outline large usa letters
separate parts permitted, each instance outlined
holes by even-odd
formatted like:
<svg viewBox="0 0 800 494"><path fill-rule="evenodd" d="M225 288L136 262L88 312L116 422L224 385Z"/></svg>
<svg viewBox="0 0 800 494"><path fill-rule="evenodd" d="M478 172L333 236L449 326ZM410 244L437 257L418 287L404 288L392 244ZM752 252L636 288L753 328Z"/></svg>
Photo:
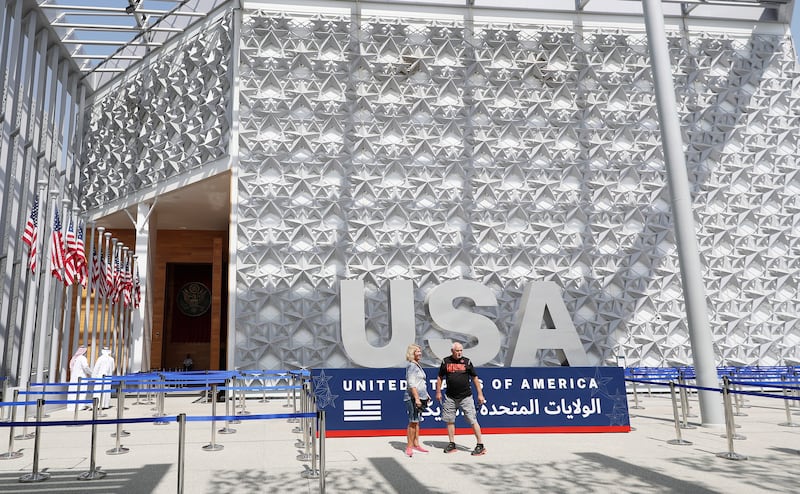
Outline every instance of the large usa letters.
<svg viewBox="0 0 800 494"><path fill-rule="evenodd" d="M367 328L365 315L364 284L362 280L344 280L340 282L341 335L343 347L355 365L376 368L402 364L407 345L416 340L413 282L409 280L393 280L389 282L390 335L376 335L373 328ZM512 332L508 337L508 351L505 366L521 367L538 365L536 352L541 349L557 350L571 366L589 366L588 358L561 296L561 289L554 282L540 281L527 284L522 296ZM502 336L493 320L483 315L455 306L457 299L470 299L476 307L497 307L496 295L490 288L470 280L452 280L435 287L427 293L425 303L432 325L441 331L466 335L465 340L477 340L477 344L468 348L469 357L477 367L493 360L501 349ZM443 338L430 338L425 342L437 357L449 356L452 340ZM381 341L377 347L370 341Z"/></svg>

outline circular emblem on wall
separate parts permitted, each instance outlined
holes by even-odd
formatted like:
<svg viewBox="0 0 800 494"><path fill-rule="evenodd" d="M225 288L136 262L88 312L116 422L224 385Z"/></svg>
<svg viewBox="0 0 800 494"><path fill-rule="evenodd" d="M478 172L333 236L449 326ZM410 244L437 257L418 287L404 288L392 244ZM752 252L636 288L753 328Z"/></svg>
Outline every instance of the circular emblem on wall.
<svg viewBox="0 0 800 494"><path fill-rule="evenodd" d="M178 309L185 315L191 317L197 317L202 315L208 311L211 305L211 292L205 285L199 282L191 282L182 286L178 293Z"/></svg>

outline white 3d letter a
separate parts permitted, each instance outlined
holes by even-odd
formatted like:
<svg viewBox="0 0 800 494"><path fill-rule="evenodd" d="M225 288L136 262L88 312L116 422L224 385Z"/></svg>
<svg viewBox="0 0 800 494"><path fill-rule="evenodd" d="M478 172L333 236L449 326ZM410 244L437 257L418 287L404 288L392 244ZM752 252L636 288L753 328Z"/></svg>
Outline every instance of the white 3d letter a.
<svg viewBox="0 0 800 494"><path fill-rule="evenodd" d="M589 366L588 357L583 347L563 300L560 288L553 281L531 282L525 287L516 318L517 339L516 344L509 347L513 356L509 366L527 366L540 365L536 359L538 349L553 349L563 352L570 366ZM545 308L549 311L552 321L552 329L542 329L542 321L545 315Z"/></svg>

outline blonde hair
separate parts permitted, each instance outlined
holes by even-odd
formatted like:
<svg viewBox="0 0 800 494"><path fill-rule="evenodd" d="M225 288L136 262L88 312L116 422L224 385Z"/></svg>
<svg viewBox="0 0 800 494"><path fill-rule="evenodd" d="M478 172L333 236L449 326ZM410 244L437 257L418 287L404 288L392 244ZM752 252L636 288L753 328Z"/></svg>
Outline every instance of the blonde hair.
<svg viewBox="0 0 800 494"><path fill-rule="evenodd" d="M406 353L405 358L407 361L412 362L416 359L414 359L414 354L417 349L421 349L420 345L414 344L410 344L407 349Z"/></svg>

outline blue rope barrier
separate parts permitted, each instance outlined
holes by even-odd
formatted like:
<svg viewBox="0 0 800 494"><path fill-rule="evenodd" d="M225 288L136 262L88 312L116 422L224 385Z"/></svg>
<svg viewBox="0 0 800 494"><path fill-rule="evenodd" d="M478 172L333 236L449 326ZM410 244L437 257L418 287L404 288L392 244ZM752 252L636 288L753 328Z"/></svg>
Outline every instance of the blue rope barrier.
<svg viewBox="0 0 800 494"><path fill-rule="evenodd" d="M94 401L89 399L82 400L46 400L45 404L90 404ZM0 402L0 407L11 406L15 406L36 405L39 401L24 401L22 402Z"/></svg>
<svg viewBox="0 0 800 494"><path fill-rule="evenodd" d="M314 418L318 415L314 412L306 412L304 413L292 413L272 414L250 415L227 415L223 416L219 415L215 416L187 416L186 421L222 421L245 420L277 419L292 418Z"/></svg>
<svg viewBox="0 0 800 494"><path fill-rule="evenodd" d="M18 393L20 395L51 395L76 394L79 392L75 391L68 392L64 390L56 391L31 391L19 390Z"/></svg>
<svg viewBox="0 0 800 494"><path fill-rule="evenodd" d="M85 420L72 420L44 421L40 422L32 421L0 422L0 427L70 426L91 425L95 424L100 425L164 422L177 422L177 416L163 416L161 417L148 417L113 419ZM185 420L193 422L224 421L241 420L259 420L293 418L314 418L318 415L314 412L306 412L304 413L262 414L258 415L241 415L193 416L187 416Z"/></svg>
<svg viewBox="0 0 800 494"><path fill-rule="evenodd" d="M21 401L23 402L17 401L19 402L0 402L0 406L19 406L36 405L38 401Z"/></svg>
<svg viewBox="0 0 800 494"><path fill-rule="evenodd" d="M728 381L732 384L737 384L741 385L754 386L769 387L783 389L790 389L795 390L800 389L800 385L791 385L783 384L775 382L754 382L732 381Z"/></svg>
<svg viewBox="0 0 800 494"><path fill-rule="evenodd" d="M800 398L796 397L749 391L729 389L729 393L734 394L748 395L773 398L787 399L796 401L800 400ZM681 388L701 390L717 392L722 392L722 388L713 388L677 383L673 383L676 388ZM668 386L670 384L656 381L650 381L631 379L625 378L626 381L664 386ZM780 386L774 383L770 383L766 386L789 389L800 389L795 386ZM731 384L746 384L751 386L755 385L759 385L759 383L742 383L731 381L728 382Z"/></svg>
<svg viewBox="0 0 800 494"><path fill-rule="evenodd" d="M150 388L145 391L150 392L162 392L166 393L179 392L185 392L188 390L185 388ZM144 391L136 388L128 388L121 391L128 393L134 393ZM193 387L190 391L196 391L209 390L212 388L209 386L205 387Z"/></svg>
<svg viewBox="0 0 800 494"><path fill-rule="evenodd" d="M47 392L39 391L29 391L19 390L18 393L20 395L33 395L38 396L44 394L55 394L59 395L68 394L80 394L80 391L45 391ZM104 390L97 388L92 388L94 389L84 391L88 394L103 393L112 393L116 391L115 389L108 389Z"/></svg>
<svg viewBox="0 0 800 494"><path fill-rule="evenodd" d="M750 395L755 396L774 398L778 398L796 401L800 400L800 397L791 396L787 395L778 395L760 392L739 390L734 390L732 389L728 391L732 394Z"/></svg>
<svg viewBox="0 0 800 494"><path fill-rule="evenodd" d="M300 389L303 387L299 385L277 385L275 386L255 386L245 387L227 386L223 386L216 388L219 390L224 390L237 391L242 390L246 391L248 390L252 391L275 390Z"/></svg>

